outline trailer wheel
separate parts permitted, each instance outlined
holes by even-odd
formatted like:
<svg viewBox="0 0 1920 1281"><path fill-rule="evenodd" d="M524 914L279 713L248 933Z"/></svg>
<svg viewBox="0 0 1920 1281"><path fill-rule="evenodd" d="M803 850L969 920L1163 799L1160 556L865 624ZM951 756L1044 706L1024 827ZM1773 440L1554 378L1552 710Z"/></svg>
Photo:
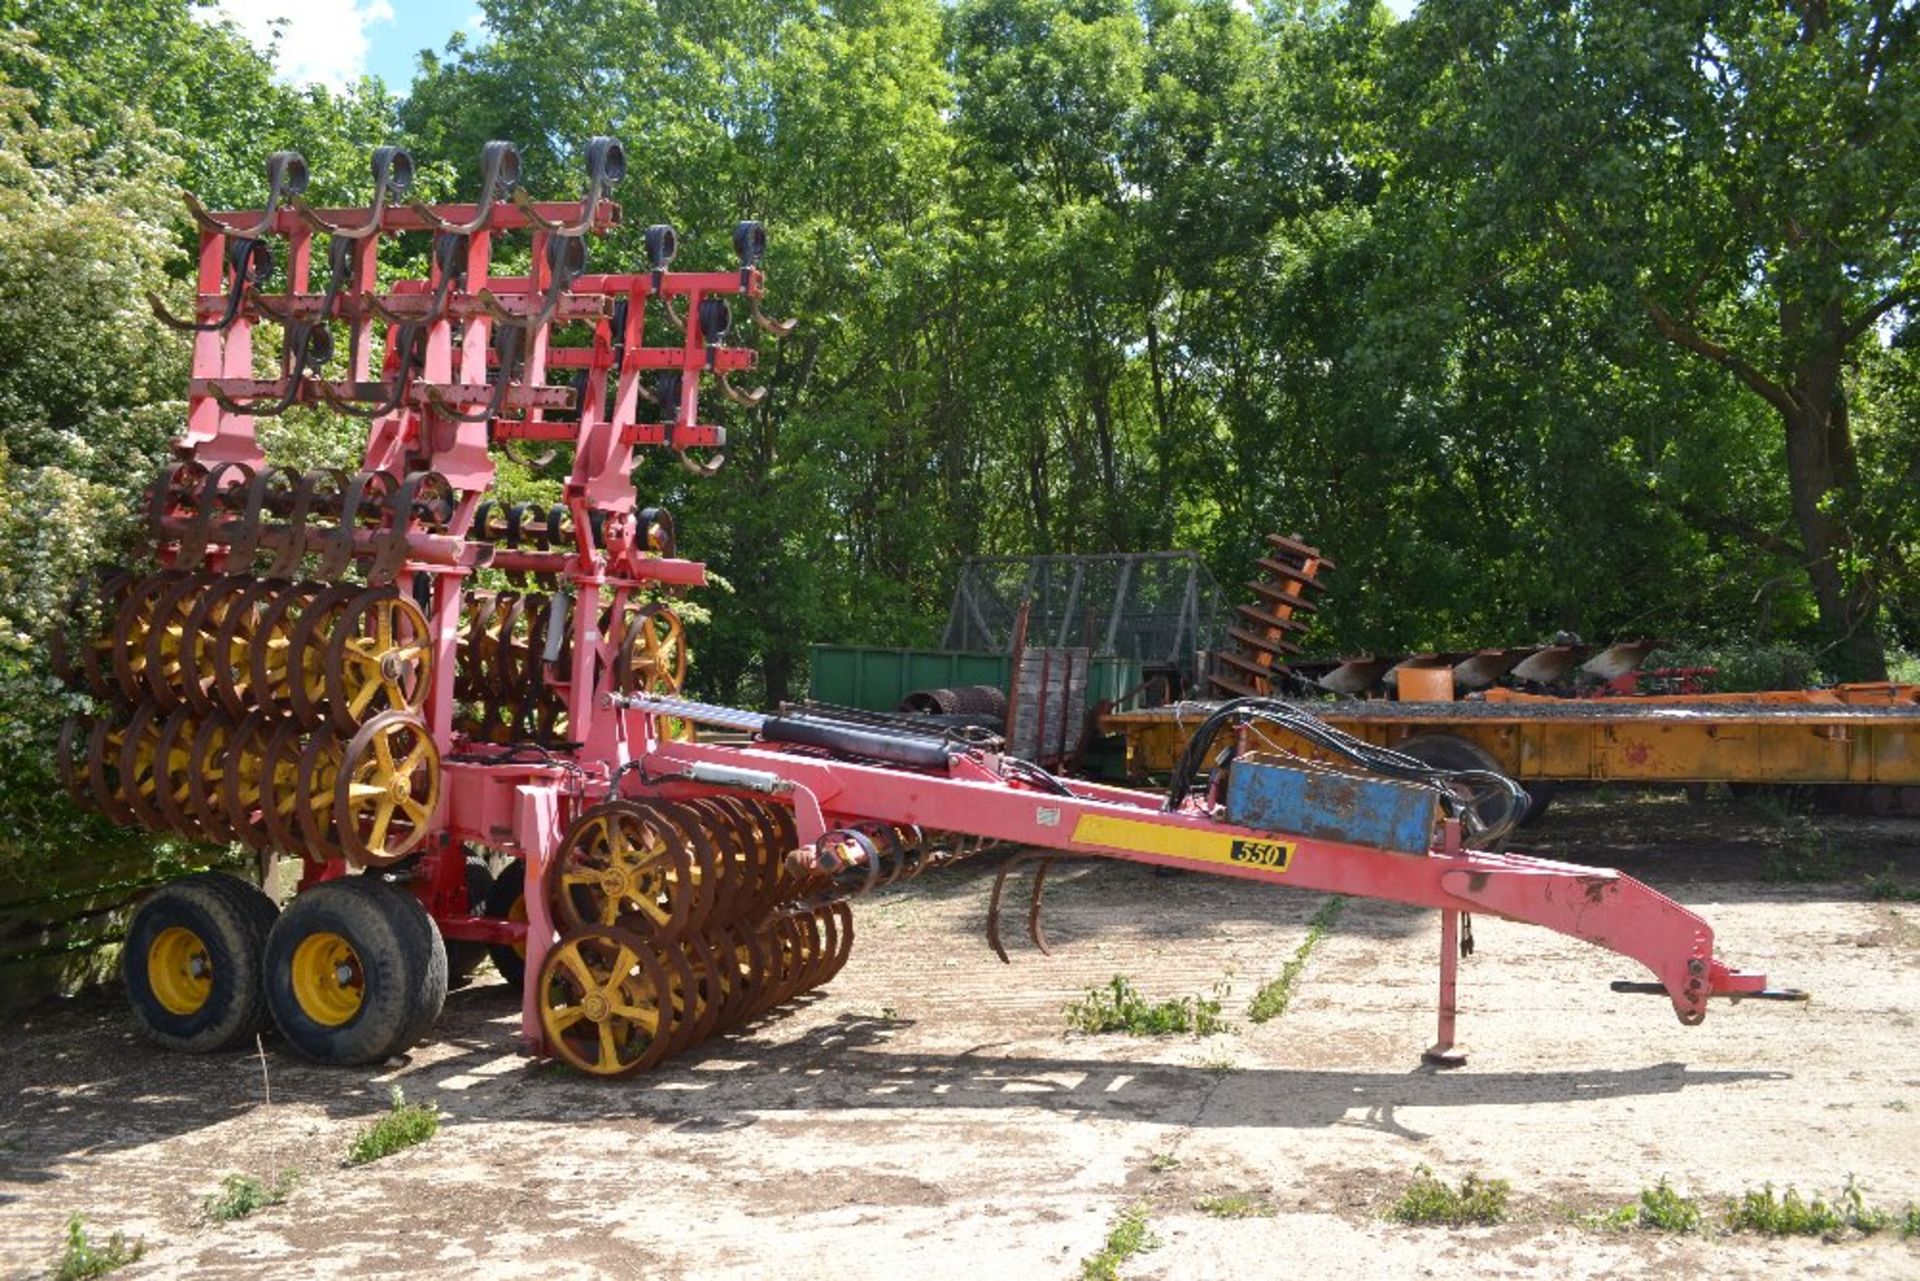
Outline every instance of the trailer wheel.
<svg viewBox="0 0 1920 1281"><path fill-rule="evenodd" d="M496 877L486 897L482 914L491 918L522 922L528 920L524 894L525 862L517 857L507 864ZM526 955L524 944L488 944L488 953L498 971L512 989L518 992L523 987Z"/></svg>
<svg viewBox="0 0 1920 1281"><path fill-rule="evenodd" d="M1505 774L1505 769L1494 756L1472 740L1453 734L1433 733L1413 736L1396 745L1395 750L1434 767L1451 770L1481 770ZM1520 825L1528 826L1542 816L1550 806L1556 787L1551 780L1522 784L1529 798L1528 810Z"/></svg>
<svg viewBox="0 0 1920 1281"><path fill-rule="evenodd" d="M136 1022L143 1034L166 1047L193 1052L210 1052L243 1044L268 1025L261 958L278 909L258 888L225 873L201 873L167 884L150 896L133 915L122 953L122 978Z"/></svg>
<svg viewBox="0 0 1920 1281"><path fill-rule="evenodd" d="M298 895L280 917L266 943L266 999L282 1035L301 1055L322 1063L353 1066L380 1062L411 1047L445 1005L448 959L437 927L418 901L400 889L369 875L327 881Z"/></svg>

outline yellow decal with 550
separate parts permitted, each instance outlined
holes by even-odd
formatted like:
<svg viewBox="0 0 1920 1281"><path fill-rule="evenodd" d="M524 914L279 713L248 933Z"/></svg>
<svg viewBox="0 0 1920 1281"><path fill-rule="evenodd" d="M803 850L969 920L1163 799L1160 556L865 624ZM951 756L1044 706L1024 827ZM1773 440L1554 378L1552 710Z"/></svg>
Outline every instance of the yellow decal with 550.
<svg viewBox="0 0 1920 1281"><path fill-rule="evenodd" d="M1084 814L1078 818L1072 836L1074 843L1259 869L1283 874L1288 868L1295 849L1293 842L1253 839L1107 815Z"/></svg>

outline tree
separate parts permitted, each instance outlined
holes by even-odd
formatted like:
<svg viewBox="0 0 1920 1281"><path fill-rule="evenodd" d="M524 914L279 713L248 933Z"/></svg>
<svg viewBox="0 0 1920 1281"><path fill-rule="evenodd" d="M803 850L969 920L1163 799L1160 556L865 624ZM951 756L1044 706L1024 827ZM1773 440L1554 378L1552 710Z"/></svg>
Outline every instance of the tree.
<svg viewBox="0 0 1920 1281"><path fill-rule="evenodd" d="M1904 325L1920 295L1920 48L1915 47L1920 10L1890 1L1660 0L1645 5L1488 3L1477 0L1431 0L1410 23L1399 76L1411 151L1403 180L1435 190L1465 188L1460 245L1491 273L1541 250L1562 258L1580 285L1601 287L1664 341L1717 369L1771 409L1781 432L1790 503L1781 519L1737 533L1805 572L1836 667L1856 676L1884 676L1881 610L1888 582L1904 573L1902 548L1866 517L1853 368L1886 327Z"/></svg>

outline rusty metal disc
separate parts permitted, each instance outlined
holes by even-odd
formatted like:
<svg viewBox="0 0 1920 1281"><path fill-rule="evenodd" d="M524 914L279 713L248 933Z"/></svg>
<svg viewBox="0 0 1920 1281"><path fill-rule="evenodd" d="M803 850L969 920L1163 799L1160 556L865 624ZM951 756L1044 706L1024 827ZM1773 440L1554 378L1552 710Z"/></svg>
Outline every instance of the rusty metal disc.
<svg viewBox="0 0 1920 1281"><path fill-rule="evenodd" d="M618 928L592 927L567 930L549 949L536 981L538 1008L549 1051L572 1068L597 1076L621 1077L650 1068L669 1054L675 1015L667 976L653 948L644 940Z"/></svg>
<svg viewBox="0 0 1920 1281"><path fill-rule="evenodd" d="M200 718L189 751L187 805L202 834L209 840L229 842L240 838L229 819L224 801L224 782L231 758L230 748L237 724L222 711L214 710Z"/></svg>
<svg viewBox="0 0 1920 1281"><path fill-rule="evenodd" d="M166 713L155 745L153 804L163 820L163 825L191 839L203 836L197 816L192 811L189 799L191 777L194 771L191 748L199 727L190 708L181 705Z"/></svg>
<svg viewBox="0 0 1920 1281"><path fill-rule="evenodd" d="M549 870L549 900L555 921L565 927L620 924L646 939L673 939L686 931L698 894L691 851L679 832L642 807L628 802L604 802L585 811L571 824Z"/></svg>
<svg viewBox="0 0 1920 1281"><path fill-rule="evenodd" d="M90 794L96 807L117 825L134 825L138 820L125 799L120 762L128 723L133 715L132 709L121 707L95 721L89 733L87 747L87 776Z"/></svg>
<svg viewBox="0 0 1920 1281"><path fill-rule="evenodd" d="M266 832L269 847L298 857L308 857L305 838L299 827L299 796L300 760L306 744L301 728L290 719L273 719L263 756L258 786L259 822Z"/></svg>
<svg viewBox="0 0 1920 1281"><path fill-rule="evenodd" d="M227 602L210 642L202 649L200 662L203 670L213 681L213 690L224 710L234 718L243 718L260 709L254 695L250 658L259 637L259 623L267 610L282 591L291 589L293 585L272 580L253 580Z"/></svg>
<svg viewBox="0 0 1920 1281"><path fill-rule="evenodd" d="M245 593L254 580L236 575L221 576L199 594L184 618L183 634L179 649L178 683L184 702L204 717L220 707L212 652L217 633L229 606Z"/></svg>
<svg viewBox="0 0 1920 1281"><path fill-rule="evenodd" d="M336 729L349 734L374 717L389 711L419 713L431 685L432 645L427 619L417 605L393 586L365 590L348 602L331 627L323 664L328 715Z"/></svg>
<svg viewBox="0 0 1920 1281"><path fill-rule="evenodd" d="M343 747L340 739L328 731L320 730L310 735L299 758L295 792L295 817L306 855L317 861L328 861L346 857L335 818L336 781L343 775Z"/></svg>
<svg viewBox="0 0 1920 1281"><path fill-rule="evenodd" d="M308 601L290 631L284 671L284 703L304 725L317 726L329 718L327 663L329 644L349 605L364 594L364 589L352 584L335 584Z"/></svg>
<svg viewBox="0 0 1920 1281"><path fill-rule="evenodd" d="M439 805L441 761L426 723L410 712L388 711L371 718L348 742L332 783L331 826L348 861L365 868L390 867L420 847L428 836Z"/></svg>
<svg viewBox="0 0 1920 1281"><path fill-rule="evenodd" d="M253 706L285 715L292 711L290 664L292 660L293 633L304 610L328 589L323 583L305 582L288 585L270 594L253 623L252 643L246 655L250 696Z"/></svg>
<svg viewBox="0 0 1920 1281"><path fill-rule="evenodd" d="M112 667L119 697L136 704L148 695L143 673L145 658L145 642L153 611L158 599L187 576L176 571L162 571L140 580L122 601L115 619L112 638Z"/></svg>
<svg viewBox="0 0 1920 1281"><path fill-rule="evenodd" d="M120 747L119 762L119 793L135 821L145 826L158 829L169 825L155 802L155 794L160 785L156 774L159 740L162 724L159 708L151 702L141 702L135 706L127 722Z"/></svg>
<svg viewBox="0 0 1920 1281"><path fill-rule="evenodd" d="M220 575L200 573L189 575L156 597L149 614L141 671L146 687L144 693L166 710L185 702L184 661L190 644L189 619L202 596L222 581Z"/></svg>
<svg viewBox="0 0 1920 1281"><path fill-rule="evenodd" d="M267 761L269 742L281 723L267 713L256 710L237 722L229 738L221 780L220 803L233 836L257 852L266 852L276 847L274 834L267 824L264 811L272 808L271 792L263 799L262 788L268 777Z"/></svg>

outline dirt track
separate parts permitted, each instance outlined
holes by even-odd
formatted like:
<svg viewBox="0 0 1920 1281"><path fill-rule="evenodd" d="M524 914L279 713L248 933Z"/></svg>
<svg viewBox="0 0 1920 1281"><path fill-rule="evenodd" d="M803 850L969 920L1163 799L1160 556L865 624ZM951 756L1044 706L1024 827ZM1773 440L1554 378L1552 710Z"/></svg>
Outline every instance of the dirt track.
<svg viewBox="0 0 1920 1281"><path fill-rule="evenodd" d="M1884 1209L1920 1201L1920 905L1868 902L1859 885L1771 886L1756 871L1780 824L1736 806L1617 798L1563 805L1525 843L1551 856L1625 867L1709 916L1727 959L1815 993L1811 1004L1718 1006L1702 1028L1681 1028L1663 1000L1609 993L1607 979L1643 976L1612 956L1529 927L1476 920L1478 954L1463 967L1464 1072L1437 1074L1416 1065L1432 1034L1434 914L1353 901L1308 961L1291 1010L1264 1026L1244 1020L1245 1000L1294 953L1322 897L1120 867L1060 872L1048 900L1053 959L1019 944L1004 968L980 941L986 881L966 868L856 908L861 943L837 983L802 1007L636 1081L601 1086L516 1055L517 1008L497 980L454 993L437 1041L382 1071L318 1070L268 1044L272 1105L266 1106L257 1058L168 1056L134 1039L112 994L48 1011L7 1034L0 1079L0 1273L36 1276L51 1263L68 1214L145 1241L147 1256L124 1276L393 1275L760 1277L820 1270L841 1277L1074 1277L1125 1206L1146 1201L1160 1246L1121 1265L1126 1277L1780 1275L1920 1277L1920 1239L1675 1238L1578 1226L1575 1216L1624 1204L1663 1175L1709 1204L1768 1181L1832 1195L1852 1174ZM1062 1004L1119 971L1156 997L1206 992L1225 981L1233 1033L1197 1041L1066 1035ZM1380 1216L1421 1163L1454 1180L1471 1171L1512 1182L1514 1221L1491 1229L1406 1229ZM365 1168L342 1169L341 1154L397 1082L447 1117L433 1141ZM202 1223L198 1205L230 1170L266 1175L291 1166L303 1175L289 1203L225 1226ZM1920 822L1821 820L1863 873L1893 861L1920 877ZM1194 1208L1199 1197L1238 1190L1270 1205L1273 1215L1224 1222Z"/></svg>

